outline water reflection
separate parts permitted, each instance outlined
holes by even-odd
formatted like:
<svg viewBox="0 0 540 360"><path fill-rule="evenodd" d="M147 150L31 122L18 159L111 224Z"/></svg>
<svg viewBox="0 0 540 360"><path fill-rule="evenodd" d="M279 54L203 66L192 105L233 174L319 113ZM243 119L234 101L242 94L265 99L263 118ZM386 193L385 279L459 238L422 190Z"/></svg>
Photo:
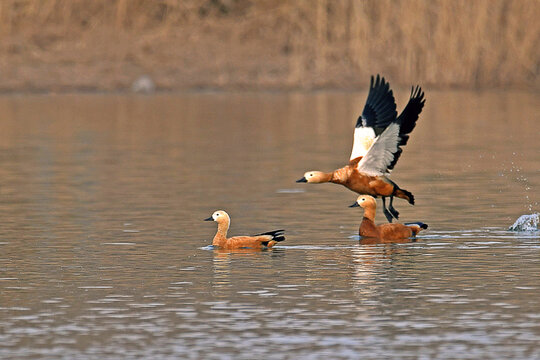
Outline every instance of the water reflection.
<svg viewBox="0 0 540 360"><path fill-rule="evenodd" d="M388 244L401 244L414 242L418 241L418 238L392 239L390 240L382 238L367 237L363 237L358 241L362 245L367 245Z"/></svg>
<svg viewBox="0 0 540 360"><path fill-rule="evenodd" d="M214 290L218 290L218 288L223 287L228 287L230 284L230 276L231 258L231 254L228 252L224 252L218 253L213 257L213 273L214 277L213 286ZM217 252L219 250L213 250Z"/></svg>
<svg viewBox="0 0 540 360"><path fill-rule="evenodd" d="M540 339L538 294L540 269L538 233L507 232L508 226L538 202L538 131L536 95L523 93L491 93L429 92L426 109L391 177L414 193L418 204L401 209L403 222L421 219L431 225L418 239L384 244L356 238L359 217L343 205L354 201L354 194L337 186L301 187L294 183L299 170L316 167L333 169L345 159L352 143L351 130L366 94L322 93L315 94L212 94L139 96L72 96L0 97L3 119L0 130L0 358L217 358L267 358L287 356L296 358L417 357L540 358L536 345ZM231 233L255 233L267 225L283 224L288 239L274 249L225 251L207 248L214 231L199 222L215 208L227 208L234 218L250 220L231 223ZM398 103L402 103L408 92L397 92Z"/></svg>

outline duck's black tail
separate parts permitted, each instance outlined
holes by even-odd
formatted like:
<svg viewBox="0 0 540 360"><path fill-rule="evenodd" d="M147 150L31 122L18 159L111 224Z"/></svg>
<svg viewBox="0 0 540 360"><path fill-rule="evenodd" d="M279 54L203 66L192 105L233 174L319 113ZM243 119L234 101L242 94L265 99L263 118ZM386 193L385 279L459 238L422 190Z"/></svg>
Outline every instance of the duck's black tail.
<svg viewBox="0 0 540 360"><path fill-rule="evenodd" d="M264 241L261 243L265 246L269 246L269 244L273 245L276 242L284 241L285 240L284 231L286 230L281 229L280 230L276 230L268 232L258 234L255 236L268 235L272 237L268 241Z"/></svg>
<svg viewBox="0 0 540 360"><path fill-rule="evenodd" d="M420 222L413 222L409 223L405 223L404 225L409 226L417 226L421 228L422 229L427 229L428 227L428 225L424 223Z"/></svg>
<svg viewBox="0 0 540 360"><path fill-rule="evenodd" d="M415 202L414 195L410 192L406 190L399 188L397 188L394 192L395 196L406 200L412 205L414 205Z"/></svg>

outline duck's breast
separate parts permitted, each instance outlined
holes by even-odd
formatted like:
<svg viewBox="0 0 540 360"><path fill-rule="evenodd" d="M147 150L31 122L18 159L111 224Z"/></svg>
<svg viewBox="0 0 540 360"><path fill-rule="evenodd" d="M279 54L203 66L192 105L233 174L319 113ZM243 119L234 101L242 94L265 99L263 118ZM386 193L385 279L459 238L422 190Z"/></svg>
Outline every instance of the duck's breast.
<svg viewBox="0 0 540 360"><path fill-rule="evenodd" d="M365 217L364 217L360 225L359 230L359 235L363 237L370 238L379 238L380 234L378 229L376 225L375 225L373 221Z"/></svg>
<svg viewBox="0 0 540 360"><path fill-rule="evenodd" d="M351 190L356 192L360 194L366 194L376 196L377 194L369 183L377 179L374 177L368 176L359 172L358 170L354 169L343 184L344 185Z"/></svg>

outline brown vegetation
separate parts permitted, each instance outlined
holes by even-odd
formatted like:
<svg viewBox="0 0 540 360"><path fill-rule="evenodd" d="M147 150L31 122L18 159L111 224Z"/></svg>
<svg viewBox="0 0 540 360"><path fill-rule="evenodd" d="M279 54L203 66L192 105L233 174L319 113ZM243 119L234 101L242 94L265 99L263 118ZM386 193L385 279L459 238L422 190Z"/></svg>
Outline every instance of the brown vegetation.
<svg viewBox="0 0 540 360"><path fill-rule="evenodd" d="M258 0L1 0L0 5L0 90L61 91L84 90L127 90L138 76L148 74L160 89L237 88L285 89L290 88L365 88L370 73L384 73L394 84L409 85L415 83L436 87L516 87L540 90L540 0L307 0L291 1Z"/></svg>

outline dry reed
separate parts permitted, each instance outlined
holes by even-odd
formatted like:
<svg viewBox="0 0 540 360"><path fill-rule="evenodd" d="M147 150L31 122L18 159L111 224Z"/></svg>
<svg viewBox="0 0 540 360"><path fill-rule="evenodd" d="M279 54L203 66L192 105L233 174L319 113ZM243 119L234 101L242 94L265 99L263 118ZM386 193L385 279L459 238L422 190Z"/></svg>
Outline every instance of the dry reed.
<svg viewBox="0 0 540 360"><path fill-rule="evenodd" d="M169 89L210 87L227 88L346 88L365 87L367 76L376 72L385 73L396 85L417 83L437 87L518 87L540 90L540 0L316 0L282 1L264 0L40 0L1 0L0 5L0 73L4 79L0 89L7 91L21 89L102 89L109 90L126 88L136 76L146 73L153 77L160 88Z"/></svg>

